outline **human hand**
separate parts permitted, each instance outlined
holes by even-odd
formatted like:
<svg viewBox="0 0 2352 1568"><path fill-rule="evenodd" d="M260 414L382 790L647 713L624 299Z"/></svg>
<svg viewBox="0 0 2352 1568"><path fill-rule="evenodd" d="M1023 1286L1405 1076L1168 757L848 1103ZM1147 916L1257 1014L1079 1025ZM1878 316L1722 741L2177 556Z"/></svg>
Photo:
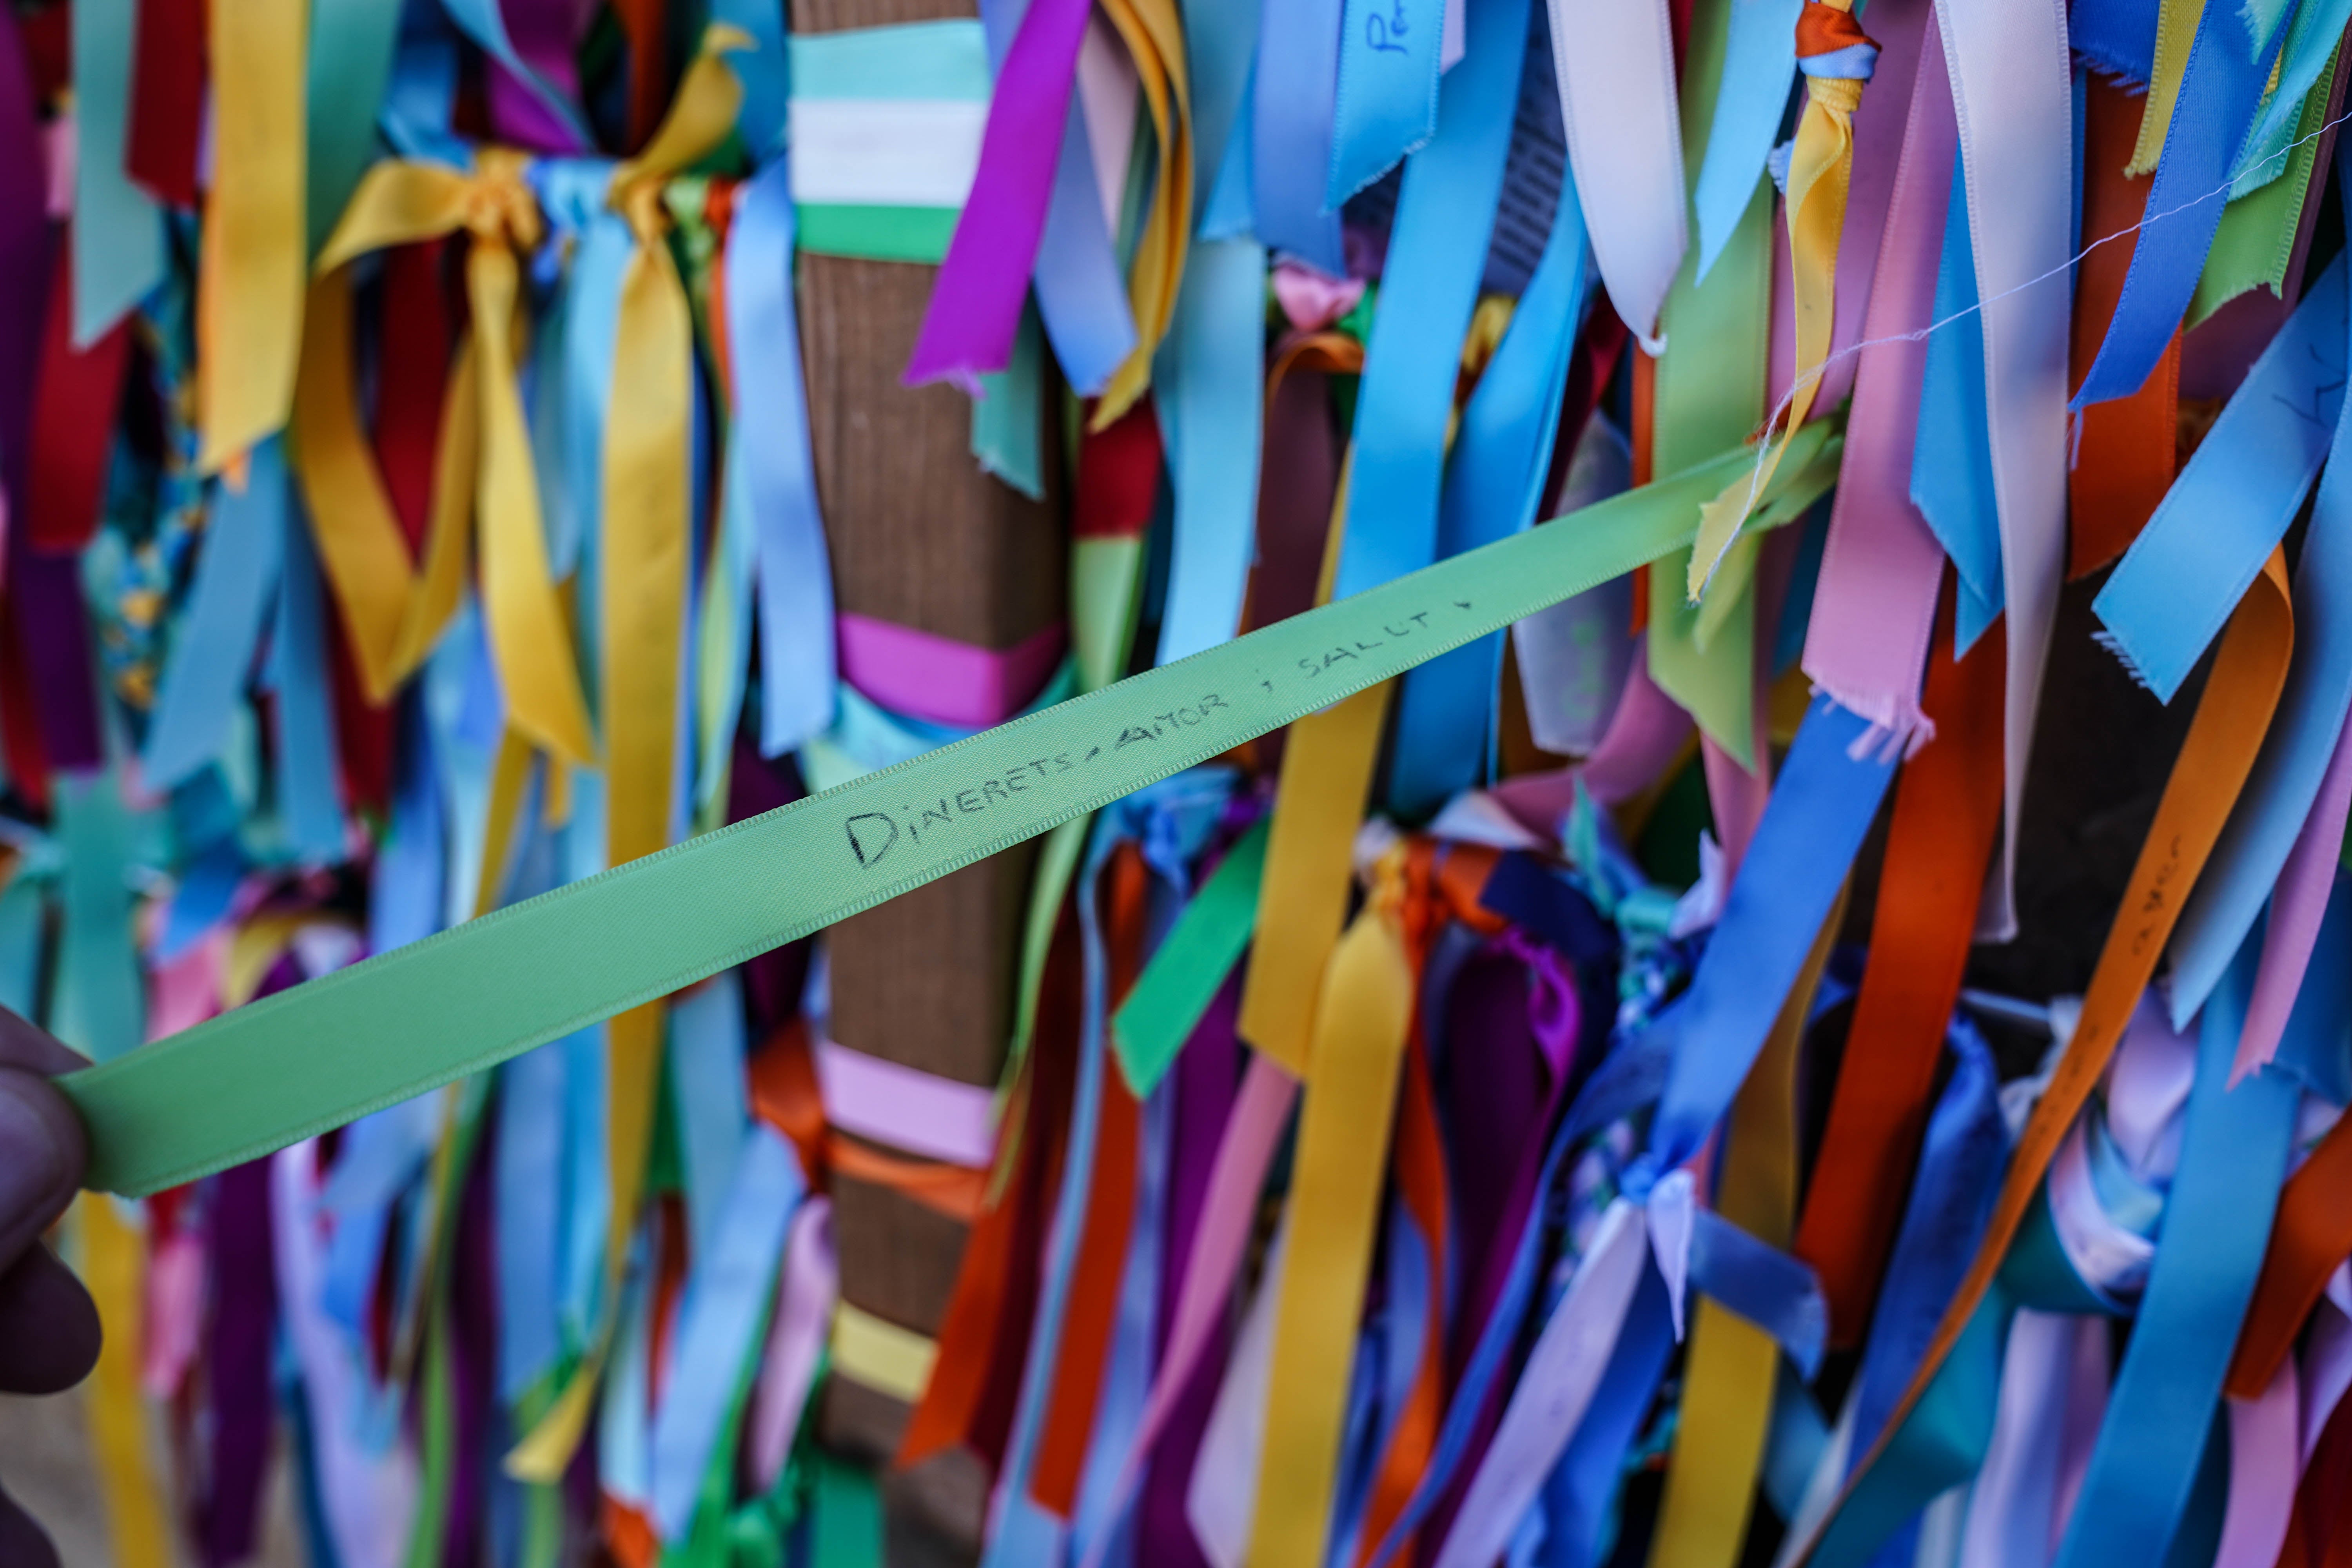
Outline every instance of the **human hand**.
<svg viewBox="0 0 2352 1568"><path fill-rule="evenodd" d="M54 1394L77 1384L96 1364L101 1331L94 1304L79 1280L41 1242L41 1233L60 1215L80 1184L86 1154L83 1129L68 1102L47 1083L47 1076L86 1065L80 1058L44 1032L0 1009L0 1394ZM43 1531L0 1489L0 1563L15 1568L53 1568L58 1559Z"/></svg>

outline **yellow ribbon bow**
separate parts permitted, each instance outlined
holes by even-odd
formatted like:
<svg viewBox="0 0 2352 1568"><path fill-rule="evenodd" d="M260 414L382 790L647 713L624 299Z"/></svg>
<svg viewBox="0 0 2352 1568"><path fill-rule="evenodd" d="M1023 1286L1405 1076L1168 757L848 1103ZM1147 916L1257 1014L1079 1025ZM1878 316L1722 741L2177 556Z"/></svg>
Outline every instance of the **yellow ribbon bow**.
<svg viewBox="0 0 2352 1568"><path fill-rule="evenodd" d="M1807 75L1808 99L1797 131L1788 174L1786 205L1794 296L1796 377L1787 401L1787 415L1765 433L1765 446L1753 470L1705 505L1686 580L1687 597L1697 602L1745 521L1769 486L1791 435L1809 416L1828 356L1833 323L1835 265L1845 217L1853 148L1853 119L1878 50L1851 15L1851 0L1806 0L1797 26L1799 64Z"/></svg>
<svg viewBox="0 0 2352 1568"><path fill-rule="evenodd" d="M734 126L742 88L720 56L752 42L739 29L714 24L663 122L642 153L615 167L609 187L609 206L627 221L637 242L622 282L610 402L604 437L601 564L602 697L607 748L607 864L616 867L669 844L684 604L692 521L690 458L694 329L690 301L670 250L663 190L668 180L718 146ZM608 1024L607 1163L610 1194L604 1335L541 1422L507 1458L510 1475L544 1483L559 1479L580 1439L609 1339L649 1152L663 1031L664 1007L657 1000L616 1016Z"/></svg>
<svg viewBox="0 0 2352 1568"><path fill-rule="evenodd" d="M520 268L516 251L535 248L545 230L519 153L496 148L481 151L471 174L435 163L384 161L370 169L317 262L293 431L297 471L370 700L383 702L423 658L459 599L468 524L478 521L482 598L511 727L535 746L573 765L592 764L595 752L567 618L551 576L535 468L516 379ZM470 237L466 270L472 324L455 364L436 479L434 512L422 575L413 566L384 486L362 437L352 373L351 262L373 251L463 231Z"/></svg>

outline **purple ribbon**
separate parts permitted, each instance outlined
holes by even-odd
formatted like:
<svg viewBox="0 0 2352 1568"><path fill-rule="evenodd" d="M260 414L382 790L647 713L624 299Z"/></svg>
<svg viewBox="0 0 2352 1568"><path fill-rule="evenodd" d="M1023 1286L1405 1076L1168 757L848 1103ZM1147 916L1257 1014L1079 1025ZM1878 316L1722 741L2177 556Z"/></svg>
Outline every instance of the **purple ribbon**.
<svg viewBox="0 0 2352 1568"><path fill-rule="evenodd" d="M1033 0L999 70L984 133L980 164L949 247L904 381L910 386L947 379L976 392L978 376L1007 368L1045 227L1089 0Z"/></svg>

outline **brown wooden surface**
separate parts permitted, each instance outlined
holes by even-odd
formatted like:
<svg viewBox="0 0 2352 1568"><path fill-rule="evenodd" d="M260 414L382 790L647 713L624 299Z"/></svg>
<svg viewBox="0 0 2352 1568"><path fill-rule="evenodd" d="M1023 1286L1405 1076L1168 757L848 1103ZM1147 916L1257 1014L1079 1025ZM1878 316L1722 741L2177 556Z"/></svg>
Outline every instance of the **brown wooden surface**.
<svg viewBox="0 0 2352 1568"><path fill-rule="evenodd" d="M840 609L993 649L1005 649L1065 618L1066 541L1056 493L1034 502L987 475L970 453L971 403L952 387L900 384L937 273L929 267L804 255L798 265L799 311L814 451ZM844 1045L973 1086L994 1083L1010 1037L1018 939L1035 851L1026 846L992 857L828 931L833 1036ZM870 1313L928 1334L937 1332L960 1260L964 1227L890 1191L845 1180L834 1192L843 1297ZM884 1479L887 1560L897 1568L969 1563L978 1548L989 1479L971 1457L957 1452ZM835 1377L819 1410L819 1430L834 1448L878 1463L894 1448L908 1412L903 1403ZM971 0L792 0L793 30L808 33L975 15ZM1060 469L1055 426L1039 407L1049 487Z"/></svg>

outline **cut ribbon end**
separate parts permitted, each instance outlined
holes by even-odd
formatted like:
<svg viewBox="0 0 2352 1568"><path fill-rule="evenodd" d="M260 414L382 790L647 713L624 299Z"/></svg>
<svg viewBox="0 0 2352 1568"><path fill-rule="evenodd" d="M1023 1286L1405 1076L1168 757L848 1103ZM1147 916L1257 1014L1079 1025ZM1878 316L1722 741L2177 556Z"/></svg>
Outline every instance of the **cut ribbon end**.
<svg viewBox="0 0 2352 1568"><path fill-rule="evenodd" d="M1659 1270L1667 1287L1675 1336L1679 1343L1685 1336L1685 1301L1692 1240L1696 1224L1696 1182L1687 1167L1677 1167L1657 1182L1646 1197L1646 1214L1651 1246Z"/></svg>

